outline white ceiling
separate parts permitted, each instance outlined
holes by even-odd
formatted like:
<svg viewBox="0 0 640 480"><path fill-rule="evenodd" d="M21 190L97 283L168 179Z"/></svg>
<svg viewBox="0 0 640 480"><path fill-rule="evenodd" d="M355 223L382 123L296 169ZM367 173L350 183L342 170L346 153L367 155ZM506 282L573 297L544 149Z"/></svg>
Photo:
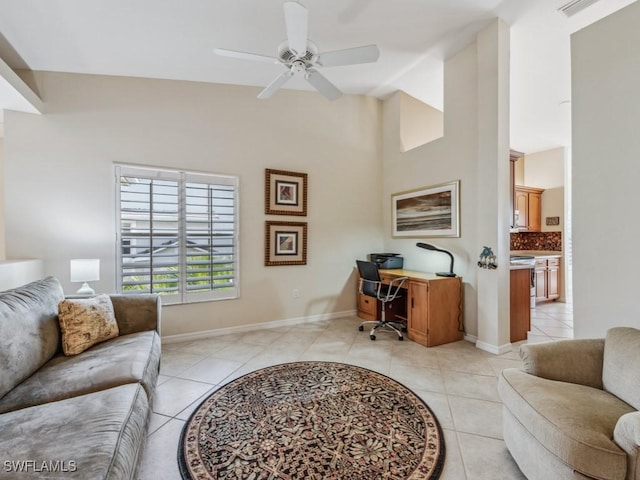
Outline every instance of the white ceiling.
<svg viewBox="0 0 640 480"><path fill-rule="evenodd" d="M377 63L327 69L322 73L346 94L364 94L383 98L400 89L438 108L442 108L443 60L469 42L479 30L497 16L511 26L512 66L511 99L511 147L528 152L570 144L570 104L569 33L631 2L627 0L602 0L569 20L556 10L565 0L300 0L309 9L309 38L315 42L321 52L375 43L382 52ZM258 86L263 87L283 71L280 66L215 56L212 49L221 48L277 56L277 46L286 38L282 0L36 0L0 0L0 73L0 110L11 109L31 112L38 109L38 98L34 99L3 65L9 68L171 79ZM302 79L294 78L285 88L311 89Z"/></svg>

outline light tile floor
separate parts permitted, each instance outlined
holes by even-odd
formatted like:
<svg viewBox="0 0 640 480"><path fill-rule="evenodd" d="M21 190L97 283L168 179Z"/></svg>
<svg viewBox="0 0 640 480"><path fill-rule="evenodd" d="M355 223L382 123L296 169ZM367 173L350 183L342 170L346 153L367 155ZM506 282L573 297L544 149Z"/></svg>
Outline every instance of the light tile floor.
<svg viewBox="0 0 640 480"><path fill-rule="evenodd" d="M376 341L370 341L367 332L358 332L359 317L350 317L283 328L270 329L163 345L162 362L148 439L140 474L142 480L180 480L177 463L177 445L182 428L194 409L213 391L229 381L253 370L280 363L305 360L336 361L354 364L378 371L397 380L413 390L431 407L443 428L446 447L446 457L442 480L525 479L505 448L502 436L502 406L497 391L497 377L502 368L520 366L517 349L504 355L495 356L478 349L471 343L463 341L432 348L426 348L411 341L399 342L394 334L380 333ZM531 341L536 342L572 337L572 311L569 305L553 303L539 306L533 311Z"/></svg>
<svg viewBox="0 0 640 480"><path fill-rule="evenodd" d="M573 338L573 307L571 303L552 302L541 304L531 311L531 330L528 339L529 342L533 342L555 340L561 340Z"/></svg>

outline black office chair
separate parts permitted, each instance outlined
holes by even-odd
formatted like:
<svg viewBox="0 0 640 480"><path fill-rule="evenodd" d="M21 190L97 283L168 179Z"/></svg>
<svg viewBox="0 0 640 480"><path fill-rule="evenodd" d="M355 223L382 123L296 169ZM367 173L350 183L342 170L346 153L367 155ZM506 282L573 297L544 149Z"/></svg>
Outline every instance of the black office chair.
<svg viewBox="0 0 640 480"><path fill-rule="evenodd" d="M387 328L397 333L399 341L404 339L402 329L407 327L399 320L386 321L386 307L388 303L403 296L401 289L408 277L401 277L393 279L388 285L382 283L376 263L357 260L356 262L360 276L359 289L360 293L374 298L382 303L381 310L380 319L375 321L363 321L359 327L359 331L363 331L366 324L375 324L370 332L370 339L375 341L377 328Z"/></svg>

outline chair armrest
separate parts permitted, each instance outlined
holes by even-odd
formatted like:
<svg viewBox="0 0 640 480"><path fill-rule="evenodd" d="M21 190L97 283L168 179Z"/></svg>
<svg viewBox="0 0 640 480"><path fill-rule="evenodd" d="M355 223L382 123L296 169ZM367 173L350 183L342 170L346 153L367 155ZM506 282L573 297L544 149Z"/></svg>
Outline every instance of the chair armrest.
<svg viewBox="0 0 640 480"><path fill-rule="evenodd" d="M604 346L604 339L578 339L536 344L525 344L520 347L520 356L523 362L523 368L525 372L542 378L578 384L603 389L602 377Z"/></svg>
<svg viewBox="0 0 640 480"><path fill-rule="evenodd" d="M386 293L386 295L378 295L381 300L384 298L384 301L387 302L394 300L403 286L408 277L398 277L390 280Z"/></svg>
<svg viewBox="0 0 640 480"><path fill-rule="evenodd" d="M361 277L359 280L359 293L363 294L367 294L363 291L365 283L370 284L372 284L372 287L375 292L379 292L380 288L380 287L382 283L378 281L368 280Z"/></svg>
<svg viewBox="0 0 640 480"><path fill-rule="evenodd" d="M161 322L161 301L158 295L115 295L110 295L114 309L115 316L119 327L120 335L124 335L132 333L152 330L156 330L160 336Z"/></svg>
<svg viewBox="0 0 640 480"><path fill-rule="evenodd" d="M389 287L400 288L402 287L406 280L408 280L408 277L404 276L406 277L397 277L392 279L389 283Z"/></svg>
<svg viewBox="0 0 640 480"><path fill-rule="evenodd" d="M637 478L640 473L640 467L638 466L639 456L638 458L640 443L640 412L636 411L624 415L619 418L614 429L613 441L627 453L627 474L626 478L631 479Z"/></svg>

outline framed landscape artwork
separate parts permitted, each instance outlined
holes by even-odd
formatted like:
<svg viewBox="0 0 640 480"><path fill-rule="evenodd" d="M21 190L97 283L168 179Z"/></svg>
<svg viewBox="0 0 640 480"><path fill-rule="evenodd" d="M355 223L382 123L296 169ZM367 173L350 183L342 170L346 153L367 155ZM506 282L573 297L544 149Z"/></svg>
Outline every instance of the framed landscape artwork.
<svg viewBox="0 0 640 480"><path fill-rule="evenodd" d="M307 173L292 172L270 169L265 169L265 214L276 215L290 215L307 216Z"/></svg>
<svg viewBox="0 0 640 480"><path fill-rule="evenodd" d="M267 221L265 225L265 266L294 265L306 265L307 257L307 222L289 222Z"/></svg>
<svg viewBox="0 0 640 480"><path fill-rule="evenodd" d="M392 236L397 237L460 237L460 206L459 199L460 181L454 181L448 183L440 184L409 191L392 194L391 198L392 202Z"/></svg>

